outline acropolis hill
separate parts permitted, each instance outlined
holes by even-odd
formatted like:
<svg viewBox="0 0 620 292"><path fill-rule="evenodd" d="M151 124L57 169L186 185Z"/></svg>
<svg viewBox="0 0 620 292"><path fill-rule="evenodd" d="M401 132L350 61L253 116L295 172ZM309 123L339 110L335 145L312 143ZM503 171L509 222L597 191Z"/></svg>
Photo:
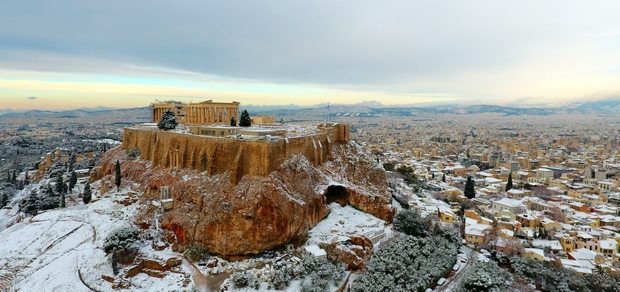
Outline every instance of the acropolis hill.
<svg viewBox="0 0 620 292"><path fill-rule="evenodd" d="M253 117L252 127L230 126L232 119L237 119L238 103L218 103L207 101L195 104L163 103L153 105L153 123L140 124L125 129L122 146L106 152L91 173L91 181L97 181L101 192L105 192L113 187L115 161L120 161L123 183L136 187L144 204L136 220L136 224L144 227L156 225L174 235L166 239L175 251L182 251L190 247L203 247L213 253L230 257L257 254L298 240L330 213L329 204L333 202L350 206L391 223L394 213L384 170L361 146L349 140L349 129L346 124L324 123L312 127L275 123L273 117ZM168 130L159 129L156 123L168 111L172 111L180 123L176 128Z"/></svg>
<svg viewBox="0 0 620 292"><path fill-rule="evenodd" d="M313 165L319 165L330 159L330 152L332 145L349 143L349 127L344 124L320 124L314 129L307 129L275 124L255 126L247 128L227 126L231 118L238 120L237 116L239 103L216 103L207 101L195 104L161 103L152 105L154 122L158 121L165 110L172 110L182 123L180 127L172 131L163 131L157 128L155 124L144 124L125 129L122 145L124 149L138 149L142 159L148 160L159 166L170 168L186 168L206 171L208 175L220 174L230 171L232 182L238 182L244 175L265 176L275 170L287 159L296 154L304 155Z"/></svg>

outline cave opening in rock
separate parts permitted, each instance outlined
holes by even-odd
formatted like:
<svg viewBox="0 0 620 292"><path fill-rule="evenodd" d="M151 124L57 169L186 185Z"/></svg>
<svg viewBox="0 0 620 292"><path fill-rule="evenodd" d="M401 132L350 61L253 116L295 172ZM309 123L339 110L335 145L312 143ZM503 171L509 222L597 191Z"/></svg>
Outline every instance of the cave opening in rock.
<svg viewBox="0 0 620 292"><path fill-rule="evenodd" d="M328 205L334 202L335 202L342 206L345 206L349 204L349 194L347 190L344 186L336 185L330 185L325 192L326 202Z"/></svg>

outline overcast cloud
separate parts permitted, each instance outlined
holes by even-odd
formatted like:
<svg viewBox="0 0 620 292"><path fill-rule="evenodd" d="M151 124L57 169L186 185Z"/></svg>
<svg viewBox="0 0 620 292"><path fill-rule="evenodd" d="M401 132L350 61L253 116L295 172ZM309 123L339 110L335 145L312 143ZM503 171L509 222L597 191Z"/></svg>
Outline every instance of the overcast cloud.
<svg viewBox="0 0 620 292"><path fill-rule="evenodd" d="M87 1L74 1L4 1L0 10L0 68L31 71L138 75L162 72L258 82L294 84L353 90L443 93L469 98L504 98L506 102L546 95L552 100L615 94L620 88L620 1Z"/></svg>

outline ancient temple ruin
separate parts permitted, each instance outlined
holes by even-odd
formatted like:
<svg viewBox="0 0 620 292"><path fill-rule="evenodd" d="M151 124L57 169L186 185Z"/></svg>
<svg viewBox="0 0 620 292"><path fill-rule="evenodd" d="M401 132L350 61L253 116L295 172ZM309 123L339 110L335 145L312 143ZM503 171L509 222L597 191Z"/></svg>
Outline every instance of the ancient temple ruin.
<svg viewBox="0 0 620 292"><path fill-rule="evenodd" d="M211 100L201 102L195 103L182 103L174 101L155 103L151 104L152 112L152 122L156 123L160 121L163 113L169 110L173 112L179 121L181 123L193 125L204 124L229 124L232 117L238 120L239 114L239 102L214 102Z"/></svg>

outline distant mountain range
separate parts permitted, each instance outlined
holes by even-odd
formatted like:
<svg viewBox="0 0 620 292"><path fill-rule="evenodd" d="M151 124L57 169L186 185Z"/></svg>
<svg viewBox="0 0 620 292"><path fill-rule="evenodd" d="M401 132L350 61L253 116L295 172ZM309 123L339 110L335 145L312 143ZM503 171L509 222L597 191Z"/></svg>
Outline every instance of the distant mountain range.
<svg viewBox="0 0 620 292"><path fill-rule="evenodd" d="M414 105L387 106L375 101L366 102L355 104L335 104L331 105L323 104L312 106L284 105L270 106L242 105L240 109L245 109L254 114L266 114L280 116L298 115L303 116L324 116L329 112L331 116L347 116L370 117L393 116L412 116L422 114L470 114L493 113L507 115L542 115L565 114L590 114L620 117L620 98L573 103L556 107L528 106L467 105L455 105L413 106ZM149 107L122 109L98 107L96 108L85 108L62 111L32 110L22 112L0 109L0 118L46 118L59 117L69 118L94 117L103 115L129 114L147 119L151 116Z"/></svg>
<svg viewBox="0 0 620 292"><path fill-rule="evenodd" d="M76 118L95 117L109 115L129 114L139 116L150 117L150 110L148 107L138 108L121 109L101 107L95 108L84 108L61 111L41 110L16 111L6 110L0 110L0 119L15 118Z"/></svg>
<svg viewBox="0 0 620 292"><path fill-rule="evenodd" d="M449 105L416 106L414 105L386 106L376 102L366 102L358 104L340 105L332 105L328 106L324 104L310 107L297 107L292 109L282 108L271 109L267 107L262 108L256 107L246 107L251 112L261 114L286 115L311 115L324 116L329 112L331 116L356 116L360 117L401 116L411 116L423 114L472 114L493 113L507 115L542 115L565 114L590 114L610 116L620 116L620 99L603 100L575 103L554 107L550 106L546 107L540 106L509 106L487 105L482 104L478 105L459 105L455 104Z"/></svg>

